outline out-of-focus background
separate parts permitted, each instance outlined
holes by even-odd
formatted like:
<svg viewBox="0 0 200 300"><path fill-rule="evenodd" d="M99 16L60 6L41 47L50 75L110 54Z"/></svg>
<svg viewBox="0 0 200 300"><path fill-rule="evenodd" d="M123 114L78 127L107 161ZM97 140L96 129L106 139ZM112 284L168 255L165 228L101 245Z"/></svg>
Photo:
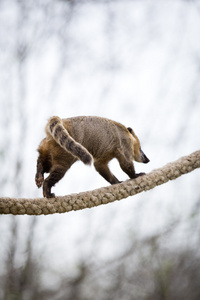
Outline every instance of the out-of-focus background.
<svg viewBox="0 0 200 300"><path fill-rule="evenodd" d="M42 189L38 190L34 182L38 146L44 135L44 127L48 118L52 115L67 117L82 115L95 115L110 118L133 128L140 139L143 150L151 161L148 165L135 163L136 172L147 172L199 149L200 139L200 1L177 1L92 0L0 0L0 186L1 196L32 198L42 196ZM57 215L35 217L0 215L0 300L109 300L113 299L134 300L195 300L200 299L200 206L199 169L189 174L145 193L97 208ZM77 161L53 190L58 196L98 188L109 184L94 170ZM110 166L114 174L122 181L128 177L120 170L117 161L112 161Z"/></svg>

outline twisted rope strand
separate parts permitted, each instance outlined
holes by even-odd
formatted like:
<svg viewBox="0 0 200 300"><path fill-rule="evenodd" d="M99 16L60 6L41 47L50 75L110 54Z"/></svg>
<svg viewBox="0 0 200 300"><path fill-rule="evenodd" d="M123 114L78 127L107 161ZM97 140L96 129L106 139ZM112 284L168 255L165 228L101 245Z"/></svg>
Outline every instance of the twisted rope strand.
<svg viewBox="0 0 200 300"><path fill-rule="evenodd" d="M120 200L148 190L152 189L156 186L163 184L170 180L174 180L182 175L190 172L197 168L200 168L200 150L181 158L174 162L169 163L163 167L155 170L143 176L114 185L76 194L67 195L49 199L45 198L28 199L24 198L12 198L4 197L0 198L0 214L26 215L43 215L68 212L74 210L80 210L86 208L91 208L100 205L110 203L116 200Z"/></svg>

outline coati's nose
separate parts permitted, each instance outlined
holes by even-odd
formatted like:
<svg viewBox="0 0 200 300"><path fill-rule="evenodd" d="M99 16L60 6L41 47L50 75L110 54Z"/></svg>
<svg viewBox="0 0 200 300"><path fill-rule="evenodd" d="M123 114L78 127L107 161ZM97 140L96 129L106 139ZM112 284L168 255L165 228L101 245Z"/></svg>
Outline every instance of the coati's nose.
<svg viewBox="0 0 200 300"><path fill-rule="evenodd" d="M150 161L141 149L141 156L142 162L146 164L147 163Z"/></svg>
<svg viewBox="0 0 200 300"><path fill-rule="evenodd" d="M144 163L146 163L150 162L150 161L146 156L145 159Z"/></svg>

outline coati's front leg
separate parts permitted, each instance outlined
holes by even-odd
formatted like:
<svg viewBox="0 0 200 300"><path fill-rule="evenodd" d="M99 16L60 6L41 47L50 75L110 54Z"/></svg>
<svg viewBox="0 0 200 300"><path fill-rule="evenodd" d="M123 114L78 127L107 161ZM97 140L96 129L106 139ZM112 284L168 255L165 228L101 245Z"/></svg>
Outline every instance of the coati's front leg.
<svg viewBox="0 0 200 300"><path fill-rule="evenodd" d="M121 182L111 173L111 172L108 167L107 163L100 161L95 161L94 164L95 168L100 175L111 184L116 184Z"/></svg>
<svg viewBox="0 0 200 300"><path fill-rule="evenodd" d="M140 173L136 174L135 171L134 165L132 161L127 161L126 159L122 158L118 158L119 163L122 170L132 179L136 178L140 176L145 175L145 173Z"/></svg>

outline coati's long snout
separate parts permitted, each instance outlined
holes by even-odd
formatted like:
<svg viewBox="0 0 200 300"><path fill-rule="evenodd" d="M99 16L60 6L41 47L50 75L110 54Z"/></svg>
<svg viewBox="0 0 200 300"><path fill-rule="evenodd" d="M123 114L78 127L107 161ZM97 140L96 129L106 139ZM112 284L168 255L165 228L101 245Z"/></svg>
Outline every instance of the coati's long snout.
<svg viewBox="0 0 200 300"><path fill-rule="evenodd" d="M133 160L144 163L148 163L150 161L141 149L140 142L131 127L126 127L119 123L105 118L84 116L64 119L55 116L50 118L46 126L46 138L43 139L38 149L39 154L37 162L37 169L35 178L36 184L40 188L43 184L43 195L48 198L56 196L51 193L51 189L65 174L68 169L78 160L90 165L92 161L97 172L106 180L111 184L121 183L112 173L107 165L113 158L117 159L122 170L132 179L145 174L143 173L136 174L133 162ZM45 180L44 173L50 173Z"/></svg>
<svg viewBox="0 0 200 300"><path fill-rule="evenodd" d="M140 158L141 160L137 162L141 162L146 164L147 163L150 161L147 157L142 150L141 148L140 151Z"/></svg>

